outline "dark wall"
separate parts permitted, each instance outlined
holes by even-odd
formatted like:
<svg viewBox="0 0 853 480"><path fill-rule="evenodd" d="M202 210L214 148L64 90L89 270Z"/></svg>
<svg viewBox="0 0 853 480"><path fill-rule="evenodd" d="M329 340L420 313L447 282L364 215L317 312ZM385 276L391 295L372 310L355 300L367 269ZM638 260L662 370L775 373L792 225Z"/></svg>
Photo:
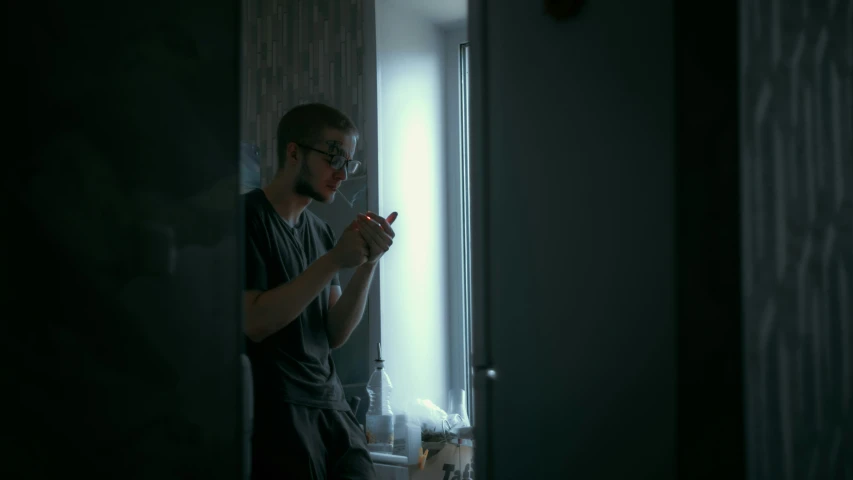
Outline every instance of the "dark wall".
<svg viewBox="0 0 853 480"><path fill-rule="evenodd" d="M4 436L13 442L11 455L3 463L17 473L8 478L52 478L79 473L89 478L240 478L241 435L239 355L241 351L239 237L237 208L239 3L227 0L176 2L17 2L8 6L8 44L9 100L20 113L9 127L12 175L5 175L8 219L5 223L4 304L12 308L3 314L11 329L3 334L4 365L16 378L4 391L16 404Z"/></svg>
<svg viewBox="0 0 853 480"><path fill-rule="evenodd" d="M851 399L853 392L853 180L853 74L853 2L848 1L776 2L740 2L740 108L743 277L748 467L749 479L853 478Z"/></svg>
<svg viewBox="0 0 853 480"><path fill-rule="evenodd" d="M695 2L675 2L676 122L676 260L678 388L677 421L678 479L743 479L745 474L743 430L742 338L738 132L737 49L737 4L733 1L716 3L714 8Z"/></svg>
<svg viewBox="0 0 853 480"><path fill-rule="evenodd" d="M351 116L362 133L357 146L357 156L362 158L365 147L376 136L367 120L370 108L365 103L366 83L371 76L365 74L365 4L364 0L345 2L325 0L242 0L241 66L243 103L241 110L241 139L258 145L261 150L263 183L269 182L276 170L276 131L279 119L291 108L302 103L317 101L331 104Z"/></svg>

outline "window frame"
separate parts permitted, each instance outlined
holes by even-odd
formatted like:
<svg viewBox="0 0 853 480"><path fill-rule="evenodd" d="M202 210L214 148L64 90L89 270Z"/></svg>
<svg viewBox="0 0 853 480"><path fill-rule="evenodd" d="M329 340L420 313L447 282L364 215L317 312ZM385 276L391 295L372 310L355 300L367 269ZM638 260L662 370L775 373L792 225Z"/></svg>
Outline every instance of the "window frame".
<svg viewBox="0 0 853 480"><path fill-rule="evenodd" d="M448 125L449 158L447 169L449 194L448 201L449 282L450 308L449 317L450 357L450 388L462 388L466 393L468 418L473 422L475 413L473 409L472 343L471 236L469 138L469 42L451 38L448 54L452 55L445 63L451 74L448 78Z"/></svg>

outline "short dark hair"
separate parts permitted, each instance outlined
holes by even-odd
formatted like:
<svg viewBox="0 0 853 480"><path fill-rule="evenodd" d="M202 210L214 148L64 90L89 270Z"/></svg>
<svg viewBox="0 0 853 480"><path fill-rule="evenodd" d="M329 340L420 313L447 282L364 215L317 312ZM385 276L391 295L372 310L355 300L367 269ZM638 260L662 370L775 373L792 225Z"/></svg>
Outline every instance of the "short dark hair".
<svg viewBox="0 0 853 480"><path fill-rule="evenodd" d="M339 110L323 103L307 103L292 108L280 119L277 130L277 143L279 168L283 167L287 146L291 142L307 144L313 144L323 140L322 136L326 128L330 128L340 130L358 137L358 130L351 118Z"/></svg>

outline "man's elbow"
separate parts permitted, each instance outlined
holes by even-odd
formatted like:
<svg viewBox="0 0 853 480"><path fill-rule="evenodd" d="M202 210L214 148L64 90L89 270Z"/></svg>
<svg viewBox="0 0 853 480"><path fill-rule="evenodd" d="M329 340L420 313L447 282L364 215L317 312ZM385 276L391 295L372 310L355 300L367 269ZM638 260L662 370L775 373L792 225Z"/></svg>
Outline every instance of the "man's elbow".
<svg viewBox="0 0 853 480"><path fill-rule="evenodd" d="M262 323L257 321L253 315L257 312L254 312L250 305L247 305L244 311L243 331L247 338L256 343L260 342L270 335L271 332L264 328Z"/></svg>
<svg viewBox="0 0 853 480"><path fill-rule="evenodd" d="M332 350L337 349L341 347L345 344L348 339L348 337L342 335L338 335L328 334L329 341L329 345Z"/></svg>
<svg viewBox="0 0 853 480"><path fill-rule="evenodd" d="M259 316L257 301L262 293L258 291L249 291L244 294L243 323L243 331L247 338L256 343L265 339L270 333L263 328L263 323L258 321L257 317Z"/></svg>
<svg viewBox="0 0 853 480"><path fill-rule="evenodd" d="M266 332L259 330L261 329L252 328L249 324L244 324L244 333L248 339L255 343L259 343L270 335Z"/></svg>
<svg viewBox="0 0 853 480"><path fill-rule="evenodd" d="M244 314L243 330L245 335L252 341L256 343L260 342L271 334L267 331L257 322L252 321L252 318L247 308Z"/></svg>

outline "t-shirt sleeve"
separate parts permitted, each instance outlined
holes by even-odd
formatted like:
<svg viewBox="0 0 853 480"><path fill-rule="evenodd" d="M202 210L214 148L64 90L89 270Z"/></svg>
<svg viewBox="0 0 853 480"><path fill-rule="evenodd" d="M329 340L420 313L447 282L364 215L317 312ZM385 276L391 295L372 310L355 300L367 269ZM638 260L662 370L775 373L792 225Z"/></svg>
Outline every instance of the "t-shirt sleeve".
<svg viewBox="0 0 853 480"><path fill-rule="evenodd" d="M245 234L245 290L255 290L266 291L268 288L266 267L261 249L263 245L261 231L252 220L247 220Z"/></svg>

